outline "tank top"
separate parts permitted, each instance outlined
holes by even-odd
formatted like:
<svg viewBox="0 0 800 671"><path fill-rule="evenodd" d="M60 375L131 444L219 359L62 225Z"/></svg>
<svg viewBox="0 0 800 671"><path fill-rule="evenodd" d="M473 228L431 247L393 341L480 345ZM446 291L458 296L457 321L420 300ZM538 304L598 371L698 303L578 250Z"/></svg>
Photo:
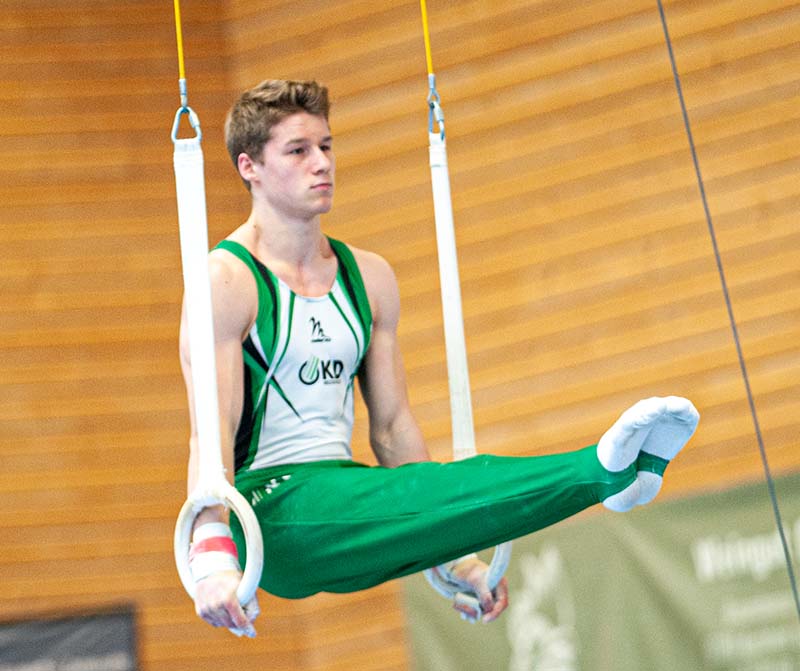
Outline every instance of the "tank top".
<svg viewBox="0 0 800 671"><path fill-rule="evenodd" d="M239 243L225 239L216 246L233 254L248 266L256 281L258 293L258 310L256 320L243 343L244 377L244 404L235 440L235 473L281 464L352 458L351 439L354 415L353 402L354 382L370 341L372 316L362 277L352 253L344 243L328 238L339 266L330 292L319 298L298 295Z"/></svg>

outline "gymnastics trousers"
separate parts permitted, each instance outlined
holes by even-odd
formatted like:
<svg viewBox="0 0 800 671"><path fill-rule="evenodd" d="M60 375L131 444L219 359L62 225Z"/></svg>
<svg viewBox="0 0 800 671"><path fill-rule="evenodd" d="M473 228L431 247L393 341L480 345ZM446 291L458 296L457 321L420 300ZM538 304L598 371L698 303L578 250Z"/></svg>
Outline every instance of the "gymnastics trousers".
<svg viewBox="0 0 800 671"><path fill-rule="evenodd" d="M318 592L349 592L361 590L536 531L570 516L624 489L636 479L636 463L621 472L608 472L597 460L595 445L580 450L554 455L526 457L500 457L483 455L451 463L419 462L392 468L369 466L349 461L327 461L271 467L237 474L236 486L250 502L259 521L264 543L264 566L260 587L283 598L302 598ZM231 525L242 565L246 559L243 532L235 516L231 514Z"/></svg>

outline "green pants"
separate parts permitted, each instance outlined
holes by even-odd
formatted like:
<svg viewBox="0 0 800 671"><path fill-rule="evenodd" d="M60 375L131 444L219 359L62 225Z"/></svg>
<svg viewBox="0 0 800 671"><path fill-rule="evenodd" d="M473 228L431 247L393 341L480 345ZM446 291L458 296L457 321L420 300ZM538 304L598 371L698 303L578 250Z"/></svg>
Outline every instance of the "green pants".
<svg viewBox="0 0 800 671"><path fill-rule="evenodd" d="M264 541L264 570L259 586L269 592L285 598L302 598L318 592L350 592L368 588L388 580L414 573L457 557L526 535L566 518L625 488L635 479L635 465L617 474L605 470L597 460L595 445L578 451L546 456L524 457L479 456L454 463L423 462L394 468L372 467L348 461L317 462L273 467L237 475L236 486L252 505L259 521ZM244 565L245 547L242 529L232 514L231 527Z"/></svg>

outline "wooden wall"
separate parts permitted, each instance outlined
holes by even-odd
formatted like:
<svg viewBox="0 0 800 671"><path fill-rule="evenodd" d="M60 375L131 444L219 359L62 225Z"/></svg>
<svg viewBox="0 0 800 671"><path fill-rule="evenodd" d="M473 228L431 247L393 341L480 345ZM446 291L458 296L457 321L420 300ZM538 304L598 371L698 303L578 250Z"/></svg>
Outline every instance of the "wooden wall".
<svg viewBox="0 0 800 671"><path fill-rule="evenodd" d="M259 661L277 669L404 669L407 665L402 611L395 583L352 596L321 596L296 603L263 596L259 639L243 642L200 624L178 582L171 556L171 528L184 495L187 419L176 349L181 283L169 131L178 101L172 4L164 1L11 0L0 14L0 413L2 523L0 617L132 601L139 609L142 669L253 668ZM435 68L445 109L479 450L501 454L541 453L589 444L632 402L647 395L677 393L693 398L703 417L697 437L670 469L664 497L722 488L764 477L655 1L429 1ZM331 86L338 167L337 206L326 222L328 233L382 253L395 265L405 305L401 330L413 404L436 458L449 458L449 418L427 157L425 65L417 1L183 1L190 102L204 123L210 238L220 239L246 215L248 202L222 148L221 124L235 93L268 77L314 77ZM717 237L770 463L775 474L798 468L800 282L798 91L800 4L786 1L679 0L664 2ZM361 408L355 454L369 461Z"/></svg>

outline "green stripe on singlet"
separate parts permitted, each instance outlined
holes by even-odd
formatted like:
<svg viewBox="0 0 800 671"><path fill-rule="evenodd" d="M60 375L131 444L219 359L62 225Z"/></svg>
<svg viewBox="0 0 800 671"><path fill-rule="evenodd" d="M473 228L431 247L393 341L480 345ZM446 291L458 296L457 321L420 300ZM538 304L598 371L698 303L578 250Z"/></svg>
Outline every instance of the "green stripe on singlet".
<svg viewBox="0 0 800 671"><path fill-rule="evenodd" d="M344 403L346 406L348 394L354 386L354 381L359 369L363 354L361 350L361 346L357 335L353 325L344 312L332 292L330 294L330 298L345 323L352 333L357 349L357 356L356 361L358 362L348 380L346 392L344 396ZM364 334L365 341L367 340L368 336Z"/></svg>
<svg viewBox="0 0 800 671"><path fill-rule="evenodd" d="M360 270L352 252L346 244L329 237L328 239L339 262L339 271L337 279L341 284L354 313L359 319L364 337L364 353L368 348L371 336L372 322L372 315L368 297Z"/></svg>
<svg viewBox="0 0 800 671"><path fill-rule="evenodd" d="M353 325L336 299L333 293L329 293L329 298L334 305L352 334L356 343L357 349L357 360L360 361L362 356L361 345L355 329ZM365 340L366 338L366 334L364 334Z"/></svg>
<svg viewBox="0 0 800 671"><path fill-rule="evenodd" d="M294 315L295 299L295 293L290 291L286 329L287 336L283 350L273 365L274 370L278 368L286 353L290 341ZM295 415L300 419L303 419L277 381L274 376L269 379L269 387L274 388L279 395L286 403ZM266 417L266 410L269 400L269 390L267 390L266 398L263 405L264 409L264 414Z"/></svg>

